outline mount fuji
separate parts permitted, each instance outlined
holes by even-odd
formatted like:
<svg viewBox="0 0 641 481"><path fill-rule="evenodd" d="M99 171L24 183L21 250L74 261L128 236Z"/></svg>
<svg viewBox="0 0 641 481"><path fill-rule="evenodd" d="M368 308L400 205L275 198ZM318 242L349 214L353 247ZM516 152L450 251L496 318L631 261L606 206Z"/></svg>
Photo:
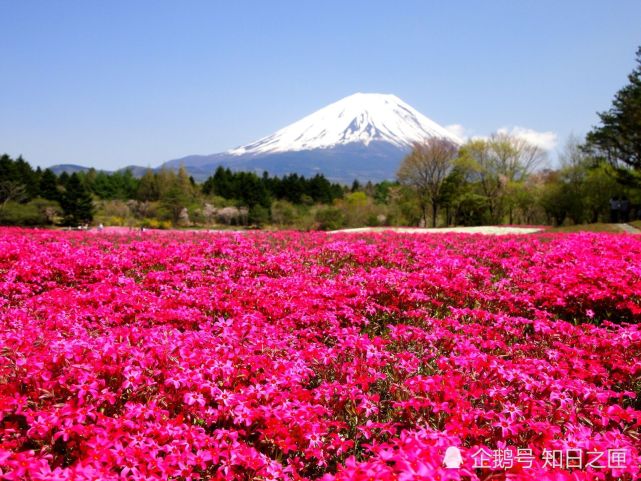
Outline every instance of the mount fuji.
<svg viewBox="0 0 641 481"><path fill-rule="evenodd" d="M222 166L237 170L261 172L266 171L273 175L296 173L308 176L322 173L331 180L348 183L355 179L378 181L393 178L403 157L410 151L413 143L436 137L445 139L458 145L462 141L444 128L428 118L394 95L370 93L356 93L329 105L267 136L249 144L221 153L209 155L194 155L165 162L161 167L176 168L182 165L197 179L203 179L212 174L215 167Z"/></svg>

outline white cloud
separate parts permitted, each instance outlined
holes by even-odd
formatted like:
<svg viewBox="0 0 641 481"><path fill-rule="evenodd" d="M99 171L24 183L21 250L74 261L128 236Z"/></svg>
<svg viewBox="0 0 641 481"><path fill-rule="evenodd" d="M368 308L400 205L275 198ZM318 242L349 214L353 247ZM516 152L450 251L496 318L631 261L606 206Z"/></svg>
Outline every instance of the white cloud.
<svg viewBox="0 0 641 481"><path fill-rule="evenodd" d="M540 132L529 128L518 126L502 127L495 131L500 134L506 134L521 138L534 145L546 151L550 152L554 150L558 143L558 136L555 132L549 131ZM471 139L481 139L486 140L491 136L487 135L477 135L460 124L452 124L444 127L447 131L464 141Z"/></svg>
<svg viewBox="0 0 641 481"><path fill-rule="evenodd" d="M558 140L557 134L551 131L539 132L528 128L517 126L509 128L505 127L498 129L498 134L509 134L521 138L534 145L546 151L552 151L557 146Z"/></svg>
<svg viewBox="0 0 641 481"><path fill-rule="evenodd" d="M444 127L445 129L456 137L464 141L467 139L466 133L466 129L460 124L451 124L453 125L448 125Z"/></svg>

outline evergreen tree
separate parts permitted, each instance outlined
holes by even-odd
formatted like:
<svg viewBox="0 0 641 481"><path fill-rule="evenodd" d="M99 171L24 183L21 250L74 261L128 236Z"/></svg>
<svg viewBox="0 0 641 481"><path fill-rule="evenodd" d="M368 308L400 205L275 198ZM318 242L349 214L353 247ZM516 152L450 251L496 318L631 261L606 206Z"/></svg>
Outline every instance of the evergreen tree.
<svg viewBox="0 0 641 481"><path fill-rule="evenodd" d="M138 200L145 201L154 201L158 200L159 196L157 180L155 175L151 169L147 169L138 184L137 190L135 195Z"/></svg>
<svg viewBox="0 0 641 481"><path fill-rule="evenodd" d="M102 199L113 199L117 198L117 187L113 181L113 177L104 172L91 172L88 181L89 187L93 193Z"/></svg>
<svg viewBox="0 0 641 481"><path fill-rule="evenodd" d="M306 192L314 201L329 204L333 202L333 195L330 182L321 174L316 174L313 178L308 181Z"/></svg>
<svg viewBox="0 0 641 481"><path fill-rule="evenodd" d="M0 156L0 180L3 184L5 191L20 191L20 201L24 202L38 196L39 192L39 179L37 174L32 168L21 156L14 160L6 154Z"/></svg>
<svg viewBox="0 0 641 481"><path fill-rule="evenodd" d="M0 178L5 179L13 179L13 173L14 171L13 166L13 162L10 156L4 153L0 158Z"/></svg>
<svg viewBox="0 0 641 481"><path fill-rule="evenodd" d="M285 200L295 204L301 204L304 200L323 203L331 203L334 199L343 197L343 188L338 184L331 184L322 174L317 174L310 179L294 174L290 174L283 177L271 177L264 171L260 177L253 173L247 172L234 172L221 166L216 169L215 173L206 180L201 188L204 195L216 195L228 199L234 199L244 203L248 206L259 205L268 207L272 199Z"/></svg>
<svg viewBox="0 0 641 481"><path fill-rule="evenodd" d="M58 177L58 181L61 186L66 188L66 186L69 180L70 176L66 171L63 171Z"/></svg>
<svg viewBox="0 0 641 481"><path fill-rule="evenodd" d="M119 183L119 199L130 199L134 198L137 192L140 181L135 177L130 169L125 169L127 170L117 172Z"/></svg>
<svg viewBox="0 0 641 481"><path fill-rule="evenodd" d="M61 205L64 215L64 220L66 225L78 225L91 222L93 219L93 204L91 195L82 182L80 177L77 173L73 173L67 182L64 193L61 199Z"/></svg>
<svg viewBox="0 0 641 481"><path fill-rule="evenodd" d="M184 165L181 165L177 173L176 178L176 183L179 189L183 192L185 196L189 199L193 198L194 192L194 185L193 178L190 177Z"/></svg>
<svg viewBox="0 0 641 481"><path fill-rule="evenodd" d="M638 65L628 77L629 83L617 92L612 103L612 107L608 111L599 113L601 125L593 129L586 137L588 146L598 155L606 159L617 171L621 179L629 183L639 183L641 172L641 46L636 52L636 61Z"/></svg>
<svg viewBox="0 0 641 481"><path fill-rule="evenodd" d="M158 195L159 199L162 199L168 192L171 189L175 186L176 182L176 174L174 170L162 168L155 176Z"/></svg>
<svg viewBox="0 0 641 481"><path fill-rule="evenodd" d="M38 176L29 163L20 156L15 160L15 170L16 180L25 186L25 189L28 199L36 198L39 194L39 180Z"/></svg>
<svg viewBox="0 0 641 481"><path fill-rule="evenodd" d="M169 182L169 188L160 192L160 199L163 206L169 213L174 224L178 224L182 210L187 207L193 201L195 192L185 167L181 166L177 173L172 172L162 182Z"/></svg>
<svg viewBox="0 0 641 481"><path fill-rule="evenodd" d="M161 198L161 204L166 209L170 216L173 223L177 225L181 213L188 203L189 200L184 190L177 184L174 184Z"/></svg>
<svg viewBox="0 0 641 481"><path fill-rule="evenodd" d="M60 199L60 192L58 188L56 175L49 169L45 169L41 176L39 185L40 195L42 198L50 200L59 201Z"/></svg>

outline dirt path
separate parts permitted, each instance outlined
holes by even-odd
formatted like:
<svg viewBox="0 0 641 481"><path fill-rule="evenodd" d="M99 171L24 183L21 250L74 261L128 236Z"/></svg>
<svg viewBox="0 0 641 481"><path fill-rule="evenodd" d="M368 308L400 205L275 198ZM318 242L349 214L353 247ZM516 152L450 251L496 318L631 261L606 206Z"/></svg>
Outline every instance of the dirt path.
<svg viewBox="0 0 641 481"><path fill-rule="evenodd" d="M640 230L633 226L629 224L623 223L616 224L616 226L624 232L632 234L641 234L641 230Z"/></svg>
<svg viewBox="0 0 641 481"><path fill-rule="evenodd" d="M401 233L469 233L491 235L524 234L528 234L544 230L536 227L491 226L476 226L474 227L461 227L439 228L417 228L371 227L348 229L333 231L329 233L355 233L391 231Z"/></svg>

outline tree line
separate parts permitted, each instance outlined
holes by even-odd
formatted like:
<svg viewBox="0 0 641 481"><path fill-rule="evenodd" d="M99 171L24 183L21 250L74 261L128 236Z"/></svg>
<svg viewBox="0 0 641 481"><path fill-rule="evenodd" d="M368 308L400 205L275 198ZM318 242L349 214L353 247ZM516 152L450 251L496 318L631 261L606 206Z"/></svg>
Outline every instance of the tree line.
<svg viewBox="0 0 641 481"><path fill-rule="evenodd" d="M93 215L93 199L78 174L64 174L57 176L49 169L42 170L38 168L34 170L29 163L19 156L16 160L5 154L0 157L0 223L12 225L43 225L52 224L57 221L64 225L77 225L91 222Z"/></svg>
<svg viewBox="0 0 641 481"><path fill-rule="evenodd" d="M192 211L192 217L201 217L204 209L227 208L227 214L236 208L240 217L241 208L246 209L244 223L264 224L269 221L272 202L279 201L299 205L330 204L344 196L348 189L340 184L331 182L321 174L308 178L295 174L278 177L264 173L260 176L252 172L235 172L221 166L204 183L198 184L182 166L177 171L166 169L155 171L148 169L141 178L136 178L129 169L112 173L90 169L86 171L56 174L50 169L33 168L21 157L13 159L5 153L0 160L0 224L43 225L57 223L61 225L74 226L90 223L105 210L114 217L133 215L142 221L156 220L151 225L176 225ZM233 219L239 223L242 219Z"/></svg>
<svg viewBox="0 0 641 481"><path fill-rule="evenodd" d="M641 201L639 189L621 182L612 166L586 152L588 146L572 137L558 157L560 166L556 169L541 168L546 156L542 150L518 137L497 133L487 139L477 139L469 141L459 148L442 139L431 139L415 146L411 154L406 157L398 171L399 183L412 191L416 204L415 218L419 225L441 226L446 225L543 224L555 225L606 222L612 220L610 210L612 199L625 199L629 208L625 218L635 217Z"/></svg>
<svg viewBox="0 0 641 481"><path fill-rule="evenodd" d="M459 148L437 138L417 145L400 166L397 180L375 183L354 181L350 187L331 182L320 174L310 178L293 174L281 177L234 171L220 166L204 183L196 183L185 169L148 171L138 179L129 171L110 173L92 170L57 175L50 170L33 169L23 158L0 157L0 223L22 225L69 225L96 224L158 227L231 225L305 229L336 229L345 227L414 225L433 226L507 224L575 224L609 221L612 198L627 199L631 218L641 201L638 188L621 181L616 170L606 161L593 155L585 142L571 138L560 156L560 166L556 169L539 168L545 156L541 150L516 137L497 133L486 139L471 140Z"/></svg>

